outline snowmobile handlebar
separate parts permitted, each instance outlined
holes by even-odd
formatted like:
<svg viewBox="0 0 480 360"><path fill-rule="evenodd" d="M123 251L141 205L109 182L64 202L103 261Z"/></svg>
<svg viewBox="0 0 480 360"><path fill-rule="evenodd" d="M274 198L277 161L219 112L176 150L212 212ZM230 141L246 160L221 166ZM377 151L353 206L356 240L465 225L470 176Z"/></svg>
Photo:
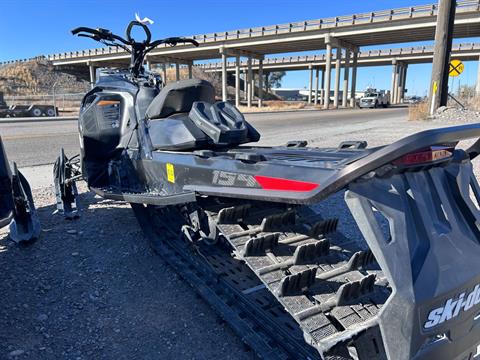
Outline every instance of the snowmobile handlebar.
<svg viewBox="0 0 480 360"><path fill-rule="evenodd" d="M96 41L103 42L110 42L114 45L124 47L120 45L134 46L140 44L144 44L144 52L145 54L154 48L162 44L166 44L174 46L180 43L189 43L197 47L199 46L199 43L194 39L182 37L171 37L151 42L151 32L147 26L137 21L131 21L126 30L126 39L114 34L110 30L99 28L95 29L87 27L77 27L70 32L74 35L91 38ZM136 42L131 33L135 26L140 26L144 31L147 38L141 43ZM121 44L113 43L118 40Z"/></svg>
<svg viewBox="0 0 480 360"><path fill-rule="evenodd" d="M71 31L73 35L90 38L108 46L119 46L132 55L130 69L134 77L136 77L143 72L143 64L146 54L161 44L165 44L174 46L180 43L189 43L197 47L199 46L199 43L193 39L181 37L171 37L151 42L151 33L148 27L143 23L134 20L129 23L126 30L126 39L120 36L113 34L110 30L99 28L95 29L87 27L80 27L76 28ZM132 31L135 27L140 27L144 31L146 38L141 42L136 41L132 36Z"/></svg>
<svg viewBox="0 0 480 360"><path fill-rule="evenodd" d="M95 29L87 27L78 27L71 31L73 35L92 38L93 40L100 41L110 41L112 42L116 40L119 41L125 45L130 45L128 41L121 37L112 33L110 30L99 28Z"/></svg>

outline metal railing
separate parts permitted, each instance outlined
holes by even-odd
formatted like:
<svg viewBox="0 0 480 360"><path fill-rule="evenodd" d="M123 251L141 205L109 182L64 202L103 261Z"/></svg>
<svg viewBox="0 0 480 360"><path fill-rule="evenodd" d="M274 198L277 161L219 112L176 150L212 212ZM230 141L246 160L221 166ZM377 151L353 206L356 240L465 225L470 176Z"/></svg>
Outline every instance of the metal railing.
<svg viewBox="0 0 480 360"><path fill-rule="evenodd" d="M437 4L401 8L350 15L282 24L229 31L190 36L202 44L233 40L278 35L289 33L310 31L335 28L373 23L387 22L412 18L431 17L436 16L437 12ZM54 54L46 56L50 60L56 60L114 54L126 54L125 51L116 47L105 47L100 48ZM457 2L456 13L476 12L480 11L480 0L466 0ZM164 44L158 48L169 46ZM181 47L186 45L178 45Z"/></svg>

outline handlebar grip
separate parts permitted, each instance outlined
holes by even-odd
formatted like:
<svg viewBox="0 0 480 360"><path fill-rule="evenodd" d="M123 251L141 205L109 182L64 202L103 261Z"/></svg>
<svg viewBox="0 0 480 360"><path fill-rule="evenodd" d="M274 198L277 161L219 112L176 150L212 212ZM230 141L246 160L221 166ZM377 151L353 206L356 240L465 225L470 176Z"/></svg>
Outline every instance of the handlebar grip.
<svg viewBox="0 0 480 360"><path fill-rule="evenodd" d="M158 42L159 44L161 43L165 43L175 45L179 43L190 43L197 47L199 46L199 43L195 40L190 38L176 37L170 37L172 38L168 38L152 43L154 44Z"/></svg>
<svg viewBox="0 0 480 360"><path fill-rule="evenodd" d="M76 35L81 32L85 32L93 34L98 34L98 31L95 29L90 28L86 27L78 27L73 29L72 28L71 33L74 35Z"/></svg>

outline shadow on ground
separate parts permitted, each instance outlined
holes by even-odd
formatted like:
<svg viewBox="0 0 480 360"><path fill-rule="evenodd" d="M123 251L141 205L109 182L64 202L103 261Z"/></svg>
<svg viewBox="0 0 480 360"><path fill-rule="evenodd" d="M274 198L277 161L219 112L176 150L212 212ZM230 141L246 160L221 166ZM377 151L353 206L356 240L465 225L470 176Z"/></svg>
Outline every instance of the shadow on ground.
<svg viewBox="0 0 480 360"><path fill-rule="evenodd" d="M0 358L61 359L249 359L252 355L246 352L242 343L202 300L150 249L129 206L95 197L90 193L81 193L82 217L70 222L54 212L54 196L49 190L44 189L34 194L43 228L40 239L29 246L19 246L10 241L5 230L0 233L0 290L2 305L0 309Z"/></svg>

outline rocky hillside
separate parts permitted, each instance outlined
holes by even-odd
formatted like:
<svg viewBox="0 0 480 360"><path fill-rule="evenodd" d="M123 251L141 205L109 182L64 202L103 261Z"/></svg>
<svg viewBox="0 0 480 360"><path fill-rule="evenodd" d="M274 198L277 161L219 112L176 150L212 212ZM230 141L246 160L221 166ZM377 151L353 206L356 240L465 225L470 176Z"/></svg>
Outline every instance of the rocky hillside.
<svg viewBox="0 0 480 360"><path fill-rule="evenodd" d="M56 90L57 94L65 94L82 93L88 91L90 87L88 82L85 78L81 78L74 75L60 70L52 65L46 59L38 58L29 61L0 65L0 91L6 96L51 95L53 91L53 86L56 82ZM204 72L201 68L193 67L193 75L195 78L207 80L215 87L217 96L221 97L221 79L219 73L211 72ZM229 75L227 90L230 98L234 98L235 94L235 90L233 86L235 82L233 75ZM175 68L171 67L167 69L167 83L175 81ZM179 70L181 79L188 78L188 69L183 67ZM264 93L265 99L277 99L274 95ZM160 67L153 69L161 75L163 74ZM241 86L243 89L243 80L241 80ZM243 99L243 90L241 94Z"/></svg>
<svg viewBox="0 0 480 360"><path fill-rule="evenodd" d="M89 87L88 82L66 73L58 71L46 60L41 58L33 60L10 64L0 65L0 92L3 92L6 96L51 94L53 86L56 82L56 87L57 93L76 93L85 92Z"/></svg>

